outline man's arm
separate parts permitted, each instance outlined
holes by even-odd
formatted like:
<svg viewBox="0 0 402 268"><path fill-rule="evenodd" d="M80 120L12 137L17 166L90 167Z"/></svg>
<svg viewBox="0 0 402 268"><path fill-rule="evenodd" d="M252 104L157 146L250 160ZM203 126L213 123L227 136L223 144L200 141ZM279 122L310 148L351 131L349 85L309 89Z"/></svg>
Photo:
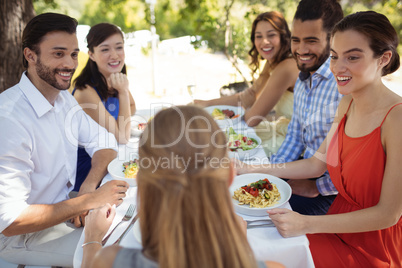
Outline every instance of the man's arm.
<svg viewBox="0 0 402 268"><path fill-rule="evenodd" d="M78 196L87 193L94 191L100 184L102 180L107 173L107 166L113 159L117 157L117 152L112 149L103 149L95 152L92 158L91 163L91 168L88 175L83 183L80 188Z"/></svg>
<svg viewBox="0 0 402 268"><path fill-rule="evenodd" d="M331 179L328 172L326 172L323 176L316 180L316 185L318 190L321 195L325 196L330 195L334 195L338 194L338 192Z"/></svg>
<svg viewBox="0 0 402 268"><path fill-rule="evenodd" d="M107 173L107 165L117 156L117 152L111 149L103 149L95 152L92 158L90 171L88 175L81 186L79 192L77 196L80 196L86 193L93 192L100 184L102 180ZM73 219L72 221L76 227L85 226L85 217L89 211L85 211Z"/></svg>
<svg viewBox="0 0 402 268"><path fill-rule="evenodd" d="M107 173L107 166L113 159L117 157L117 153L115 149L117 146L117 142L113 134L110 133L96 122L77 105L80 111L76 113L74 121L79 122L78 130L79 128L78 137L78 145L84 147L88 154L92 157L91 164L91 168L79 191L78 196L95 190L100 184L102 180Z"/></svg>
<svg viewBox="0 0 402 268"><path fill-rule="evenodd" d="M129 185L124 181L113 180L106 183L101 187L92 193L84 194L78 197L74 198L54 204L38 204L30 205L6 228L1 232L6 236L11 236L40 231L63 222L79 215L91 209L103 206L107 203L117 205L121 204Z"/></svg>

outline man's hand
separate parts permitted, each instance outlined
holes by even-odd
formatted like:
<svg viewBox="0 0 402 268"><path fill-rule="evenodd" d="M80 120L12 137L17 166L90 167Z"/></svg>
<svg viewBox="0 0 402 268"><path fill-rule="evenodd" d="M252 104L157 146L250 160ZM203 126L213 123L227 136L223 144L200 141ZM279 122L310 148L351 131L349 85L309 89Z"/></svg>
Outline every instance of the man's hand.
<svg viewBox="0 0 402 268"><path fill-rule="evenodd" d="M84 182L81 186L79 191L77 195L77 197L85 194L90 193L96 190L97 185L92 183L92 185L86 181L84 181ZM87 216L88 212L87 210L86 212L70 220L76 227L80 227L85 225L85 217Z"/></svg>
<svg viewBox="0 0 402 268"><path fill-rule="evenodd" d="M129 188L130 187L128 183L122 180L113 180L107 182L96 190L96 191L92 193L93 197L93 201L96 202L94 206L94 208L96 208L104 205L107 203L112 204L110 205L116 204L114 205L119 206L123 201L122 199L126 196L126 192Z"/></svg>
<svg viewBox="0 0 402 268"><path fill-rule="evenodd" d="M292 194L294 194L305 197L312 198L316 197L320 194L316 185L316 181L314 180L288 180L287 183L291 186L292 190Z"/></svg>
<svg viewBox="0 0 402 268"><path fill-rule="evenodd" d="M129 186L127 182L119 180L113 180L108 182L107 182L96 190L88 194L92 195L91 201L93 202L92 208L98 208L105 205L107 203L111 204L111 205L115 204L116 206L120 205L123 201L123 199L126 195L126 191L128 190ZM76 227L85 226L85 217L88 213L87 210L86 212L72 219L72 221Z"/></svg>

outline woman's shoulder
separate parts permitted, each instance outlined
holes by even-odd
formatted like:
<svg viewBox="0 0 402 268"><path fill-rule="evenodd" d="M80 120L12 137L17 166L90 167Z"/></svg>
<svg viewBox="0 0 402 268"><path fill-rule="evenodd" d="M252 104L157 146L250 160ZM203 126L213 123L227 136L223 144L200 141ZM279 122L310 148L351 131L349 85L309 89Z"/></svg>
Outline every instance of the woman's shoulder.
<svg viewBox="0 0 402 268"><path fill-rule="evenodd" d="M398 98L400 99L395 99L394 103L388 107L388 109L386 115L384 119L384 123L386 122L394 128L397 126L402 126L400 123L401 121L402 123L402 98Z"/></svg>
<svg viewBox="0 0 402 268"><path fill-rule="evenodd" d="M297 66L297 64L294 58L287 58L278 63L278 64L274 69L272 73L284 72L285 73L292 74L296 77L298 76L299 70Z"/></svg>
<svg viewBox="0 0 402 268"><path fill-rule="evenodd" d="M351 104L353 100L352 96L350 95L346 95L342 97L338 105L338 117L343 117L344 114L348 111L349 107Z"/></svg>
<svg viewBox="0 0 402 268"><path fill-rule="evenodd" d="M158 263L146 257L143 253L141 249L125 248L121 248L116 254L115 256L114 267L133 267L152 268L156 268L158 267Z"/></svg>
<svg viewBox="0 0 402 268"><path fill-rule="evenodd" d="M90 102L97 103L101 100L98 93L97 93L96 89L88 85L84 85L86 86L82 89L79 89L75 90L74 95L74 96L79 103L85 102L86 103Z"/></svg>
<svg viewBox="0 0 402 268"><path fill-rule="evenodd" d="M382 140L386 153L389 154L392 150L395 154L395 149L397 149L397 154L399 154L399 149L402 143L400 134L402 131L402 124L399 122L402 122L402 100L397 100L389 105L383 112L383 116L381 126L381 133ZM388 143L392 146L387 146Z"/></svg>
<svg viewBox="0 0 402 268"><path fill-rule="evenodd" d="M297 70L297 65L296 60L292 57L288 57L290 58L287 58L278 63L278 66L280 66L295 67Z"/></svg>

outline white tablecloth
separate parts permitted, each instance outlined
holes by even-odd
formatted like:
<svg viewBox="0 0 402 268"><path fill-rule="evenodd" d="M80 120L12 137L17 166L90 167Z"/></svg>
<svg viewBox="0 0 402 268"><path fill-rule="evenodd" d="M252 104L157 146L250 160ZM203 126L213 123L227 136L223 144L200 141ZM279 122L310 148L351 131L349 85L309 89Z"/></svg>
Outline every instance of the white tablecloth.
<svg viewBox="0 0 402 268"><path fill-rule="evenodd" d="M310 252L308 239L305 235L291 238L283 238L279 233L275 227L263 227L265 228L248 229L247 232L248 241L252 248L257 259L262 260L268 260L277 261L289 268L295 267L300 268L307 268L314 267L312 257ZM123 217L130 203L136 204L137 187L131 187L128 191L123 203L116 209L116 216L109 231L113 229ZM119 147L119 156L129 160L133 154L137 154L138 150L138 137L133 137L128 145ZM141 248L141 244L135 238L133 229L132 228L122 240L120 245L124 247L135 248ZM74 258L74 268L80 268L82 257L82 244L84 240L84 231L77 246ZM118 228L114 231L106 244L106 246L114 243L127 227L130 221L121 223ZM263 149L259 147L258 151L248 163L262 163L270 163L267 158ZM145 117L152 113L148 110L139 112ZM256 219L256 217L238 214L245 219ZM237 127L248 128L243 120ZM104 179L104 182L113 178L108 174ZM253 132L255 130L249 127L247 131ZM291 209L289 203L284 206Z"/></svg>
<svg viewBox="0 0 402 268"><path fill-rule="evenodd" d="M265 228L248 229L247 232L248 241L252 248L257 259L262 260L270 260L277 261L283 264L287 267L307 268L314 267L313 261L309 249L309 243L306 236L301 236L289 238L283 238L278 232L275 227L263 227ZM130 203L136 204L137 191L137 187L131 187L128 191L123 203L116 210L116 216L110 229L111 231L117 223L121 221ZM132 228L122 240L120 245L124 247L135 248L141 248L141 244L135 238L133 229ZM84 232L79 240L74 257L74 268L80 268L82 257L82 248L81 246L84 240ZM106 246L114 243L127 227L130 221L121 223L118 228L114 231L106 244ZM254 217L238 214L246 219L256 219ZM108 175L105 180L113 179ZM286 207L290 208L289 203Z"/></svg>

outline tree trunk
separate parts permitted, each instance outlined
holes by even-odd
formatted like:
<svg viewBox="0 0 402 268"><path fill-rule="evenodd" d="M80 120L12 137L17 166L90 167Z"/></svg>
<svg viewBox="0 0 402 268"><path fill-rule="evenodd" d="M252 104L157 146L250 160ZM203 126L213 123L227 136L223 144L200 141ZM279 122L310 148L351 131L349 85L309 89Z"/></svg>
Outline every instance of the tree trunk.
<svg viewBox="0 0 402 268"><path fill-rule="evenodd" d="M34 15L32 0L0 0L0 93L10 87L18 83L24 68L22 62L22 51L21 47L22 33L27 23Z"/></svg>

